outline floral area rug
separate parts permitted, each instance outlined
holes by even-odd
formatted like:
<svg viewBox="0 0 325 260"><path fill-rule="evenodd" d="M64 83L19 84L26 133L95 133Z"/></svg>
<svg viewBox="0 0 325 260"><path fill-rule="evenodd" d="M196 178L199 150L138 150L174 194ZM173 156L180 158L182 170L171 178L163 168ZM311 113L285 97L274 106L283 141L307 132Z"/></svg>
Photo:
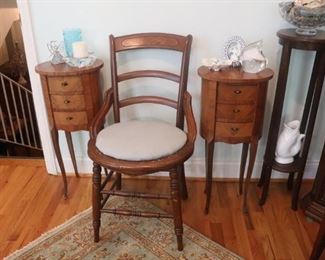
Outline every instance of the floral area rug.
<svg viewBox="0 0 325 260"><path fill-rule="evenodd" d="M181 253L177 249L176 237L174 233L173 219L163 219L120 216L103 213L101 219L100 240L97 244L93 242L93 236L92 217L91 208L74 217L65 223L51 231L43 235L23 248L15 252L6 258L7 260L16 259L35 259L39 260L44 259L115 259L119 260L166 259L178 259L182 260L191 259L243 259L238 256L185 225L183 237L184 243L184 249ZM144 200L114 197L108 201L107 206L118 208L132 207L137 210L162 212L159 208Z"/></svg>

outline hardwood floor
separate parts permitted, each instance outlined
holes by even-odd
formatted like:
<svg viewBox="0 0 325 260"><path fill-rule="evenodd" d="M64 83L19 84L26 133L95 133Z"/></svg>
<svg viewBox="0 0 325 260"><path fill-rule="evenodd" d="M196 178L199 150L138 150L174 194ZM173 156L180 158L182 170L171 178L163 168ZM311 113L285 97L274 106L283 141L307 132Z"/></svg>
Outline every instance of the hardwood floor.
<svg viewBox="0 0 325 260"><path fill-rule="evenodd" d="M264 207L258 206L257 201L260 192L255 183L252 184L248 198L249 208L249 215L244 215L241 210L241 197L238 193L238 183L230 182L213 182L210 212L207 216L203 213L205 204L204 185L203 180L187 180L189 195L189 199L183 202L183 218L185 223L218 243L242 256L246 259L308 259L319 227L318 224L306 218L301 210L295 212L290 209L291 196L284 183L272 183L270 187L270 196ZM69 199L64 200L63 193L63 185L60 177L47 175L43 162L39 161L35 163L23 160L19 162L0 160L0 259L5 256L32 241L45 232L63 223L68 219L87 208L91 206L91 178L87 177L76 178L68 176L69 190ZM123 187L132 186L135 190L144 189L149 191L166 190L170 187L167 180L140 180L128 179L123 182ZM169 211L169 202L159 201L153 201L157 206ZM302 189L302 195L311 189L311 183L304 183Z"/></svg>

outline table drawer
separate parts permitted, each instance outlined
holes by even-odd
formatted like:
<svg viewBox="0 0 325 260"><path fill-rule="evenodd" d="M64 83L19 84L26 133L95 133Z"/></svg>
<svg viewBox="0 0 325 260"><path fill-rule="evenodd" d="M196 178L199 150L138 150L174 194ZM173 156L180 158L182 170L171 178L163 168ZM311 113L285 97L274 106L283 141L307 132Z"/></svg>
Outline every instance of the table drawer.
<svg viewBox="0 0 325 260"><path fill-rule="evenodd" d="M77 126L82 125L80 126L87 125L88 119L87 121L87 116L86 112L54 112L54 120L57 128L68 126Z"/></svg>
<svg viewBox="0 0 325 260"><path fill-rule="evenodd" d="M85 108L85 102L84 95L51 95L51 99L52 107L54 111L67 111L80 110L84 110Z"/></svg>
<svg viewBox="0 0 325 260"><path fill-rule="evenodd" d="M257 95L257 90L258 90L257 86L238 86L226 84L220 84L218 88L217 98L217 102L220 103L229 103L233 104L244 103L244 104L257 102L256 101Z"/></svg>
<svg viewBox="0 0 325 260"><path fill-rule="evenodd" d="M70 92L75 93L82 93L83 89L81 79L79 76L69 76L67 77L49 77L48 80L49 90L50 94L61 93L66 93Z"/></svg>
<svg viewBox="0 0 325 260"><path fill-rule="evenodd" d="M222 123L218 122L216 123L215 136L216 138L225 137L250 137L252 134L253 127L253 123Z"/></svg>
<svg viewBox="0 0 325 260"><path fill-rule="evenodd" d="M216 121L221 122L251 122L254 120L255 106L253 105L238 105L222 104L218 104L217 107L216 117Z"/></svg>

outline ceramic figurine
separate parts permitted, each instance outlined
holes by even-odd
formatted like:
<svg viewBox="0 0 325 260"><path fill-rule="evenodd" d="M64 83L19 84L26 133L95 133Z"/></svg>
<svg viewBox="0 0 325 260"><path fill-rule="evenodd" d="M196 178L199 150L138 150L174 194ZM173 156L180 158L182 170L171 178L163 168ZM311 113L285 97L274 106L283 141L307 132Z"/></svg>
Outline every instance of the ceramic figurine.
<svg viewBox="0 0 325 260"><path fill-rule="evenodd" d="M284 164L289 164L293 162L294 160L294 156L300 152L302 140L305 136L304 134L300 134L299 128L300 126L300 121L296 120L292 121L284 124L284 128L280 135L279 136L277 143L275 160L279 163Z"/></svg>

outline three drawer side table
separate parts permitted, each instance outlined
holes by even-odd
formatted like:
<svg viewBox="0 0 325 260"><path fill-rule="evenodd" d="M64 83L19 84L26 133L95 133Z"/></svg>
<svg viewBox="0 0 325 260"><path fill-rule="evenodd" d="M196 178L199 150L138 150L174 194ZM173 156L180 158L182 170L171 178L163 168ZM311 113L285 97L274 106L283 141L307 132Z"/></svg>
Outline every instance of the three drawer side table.
<svg viewBox="0 0 325 260"><path fill-rule="evenodd" d="M214 146L214 142L222 142L232 144L243 143L240 168L239 191L241 195L243 191L243 181L248 151L249 149L249 162L245 182L243 202L243 211L247 213L247 197L250 180L254 166L258 142L262 135L262 130L268 82L273 76L272 70L266 69L258 73L247 73L239 69L231 68L216 72L210 71L208 67L203 66L198 69L198 74L202 78L201 109L200 134L205 141L206 173L206 182L205 186L206 200L205 213L208 213L211 196Z"/></svg>
<svg viewBox="0 0 325 260"><path fill-rule="evenodd" d="M66 174L59 145L58 134L58 130L64 130L76 177L79 177L73 146L71 134L72 131L88 130L91 122L94 116L99 109L101 101L99 78L99 74L100 70L103 66L103 62L97 59L93 65L81 68L72 67L65 64L54 65L49 62L42 63L36 66L35 71L40 74L44 98L48 117L51 136L55 152L61 172L64 185L64 194L67 198L68 192Z"/></svg>

